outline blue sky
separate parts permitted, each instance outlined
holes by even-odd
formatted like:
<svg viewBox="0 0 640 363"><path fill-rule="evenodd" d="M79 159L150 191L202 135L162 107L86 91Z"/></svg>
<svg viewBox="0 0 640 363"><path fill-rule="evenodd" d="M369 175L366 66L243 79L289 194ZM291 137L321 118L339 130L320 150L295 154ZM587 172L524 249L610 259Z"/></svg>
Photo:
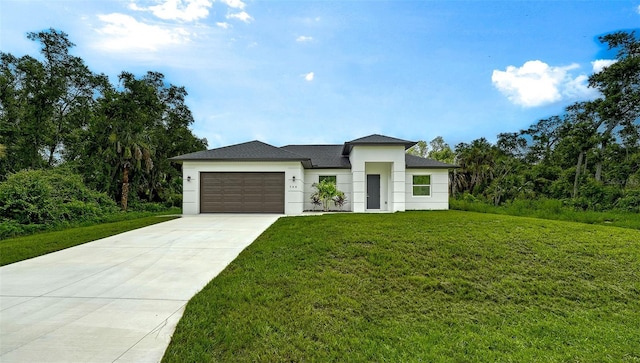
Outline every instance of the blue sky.
<svg viewBox="0 0 640 363"><path fill-rule="evenodd" d="M597 40L597 36L618 30L640 29L640 0L626 1L260 1L241 0L1 0L0 5L0 50L18 56L37 55L38 45L26 39L26 33L52 27L67 33L76 46L71 53L83 58L92 71L107 74L114 84L121 70L141 75L148 71L164 72L167 82L186 87L189 94L187 102L194 115L193 133L208 139L210 148L258 139L277 146L306 143L338 143L375 133L413 140L429 140L441 135L451 146L482 137L494 141L499 132L515 132L549 116L556 115L573 102L597 97L595 90L587 88L587 77L614 57Z"/></svg>

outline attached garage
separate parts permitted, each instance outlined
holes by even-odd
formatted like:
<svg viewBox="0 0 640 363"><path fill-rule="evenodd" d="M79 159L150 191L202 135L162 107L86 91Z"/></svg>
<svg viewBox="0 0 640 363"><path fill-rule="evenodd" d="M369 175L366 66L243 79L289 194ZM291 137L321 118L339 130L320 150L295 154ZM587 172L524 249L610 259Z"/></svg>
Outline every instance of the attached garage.
<svg viewBox="0 0 640 363"><path fill-rule="evenodd" d="M200 213L285 213L285 172L201 172L200 177Z"/></svg>

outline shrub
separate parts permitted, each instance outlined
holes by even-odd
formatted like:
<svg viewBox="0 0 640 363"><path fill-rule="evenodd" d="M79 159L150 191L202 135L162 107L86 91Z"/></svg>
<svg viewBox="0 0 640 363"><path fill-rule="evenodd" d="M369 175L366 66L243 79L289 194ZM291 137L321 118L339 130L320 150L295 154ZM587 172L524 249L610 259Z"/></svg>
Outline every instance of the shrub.
<svg viewBox="0 0 640 363"><path fill-rule="evenodd" d="M146 212L159 212L167 210L167 207L173 207L164 203L141 202L137 200L129 204L129 211Z"/></svg>
<svg viewBox="0 0 640 363"><path fill-rule="evenodd" d="M616 201L615 208L620 210L632 212L640 212L640 189L632 189L630 190L626 190L622 197Z"/></svg>
<svg viewBox="0 0 640 363"><path fill-rule="evenodd" d="M335 183L327 180L323 180L318 183L314 183L313 186L316 190L311 196L311 200L314 205L321 203L324 211L329 211L329 204L332 200L335 205L341 208L344 204L346 200L344 193L338 190Z"/></svg>
<svg viewBox="0 0 640 363"><path fill-rule="evenodd" d="M54 168L56 169L22 171L9 176L6 181L0 183L0 216L3 220L3 224L8 223L14 227L4 227L13 230L16 224L25 225L59 224L64 222L89 220L117 211L117 205L107 195L90 189L85 186L81 177L64 168Z"/></svg>

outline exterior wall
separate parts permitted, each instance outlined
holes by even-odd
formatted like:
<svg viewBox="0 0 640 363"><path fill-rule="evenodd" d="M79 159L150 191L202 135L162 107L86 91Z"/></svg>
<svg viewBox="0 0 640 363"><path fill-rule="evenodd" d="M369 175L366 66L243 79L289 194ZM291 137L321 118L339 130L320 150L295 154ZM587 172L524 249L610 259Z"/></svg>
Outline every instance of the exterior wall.
<svg viewBox="0 0 640 363"><path fill-rule="evenodd" d="M285 172L285 214L290 215L296 215L303 213L304 201L304 186L303 182L304 174L304 170L300 162L281 162L277 161L269 162L243 162L221 161L184 161L182 166L183 178L183 214L188 215L200 214L200 172Z"/></svg>
<svg viewBox="0 0 640 363"><path fill-rule="evenodd" d="M352 200L353 196L352 191L352 174L350 169L304 169L304 210L314 210L314 206L310 200L311 195L316 191L312 186L315 183L319 182L319 176L332 175L336 176L336 185L339 190L345 193L346 198L346 202L341 210L348 211L352 211ZM338 208L332 205L330 209L338 210ZM321 210L321 207L315 206L315 210Z"/></svg>
<svg viewBox="0 0 640 363"><path fill-rule="evenodd" d="M319 211L323 209L318 206L314 206L311 202L311 196L315 191L313 184L318 182L321 175L336 175L336 187L345 194L347 200L341 210L348 211L352 211L351 207L353 195L351 187L353 182L350 169L304 169L304 210L315 210ZM330 210L339 210L338 208L331 204Z"/></svg>
<svg viewBox="0 0 640 363"><path fill-rule="evenodd" d="M381 174L381 210L393 211L405 211L405 150L403 145L357 145L352 148L349 158L352 166L353 180L353 199L352 210L355 212L366 212L366 174ZM383 180L386 180L386 191L383 187ZM386 209L383 209L385 205L383 201L386 195ZM377 171L385 171L385 167L387 168L385 173L381 173Z"/></svg>
<svg viewBox="0 0 640 363"><path fill-rule="evenodd" d="M406 176L406 190L405 197L407 210L447 210L449 207L449 181L448 170L438 169L407 169ZM431 175L431 196L413 196L413 175Z"/></svg>

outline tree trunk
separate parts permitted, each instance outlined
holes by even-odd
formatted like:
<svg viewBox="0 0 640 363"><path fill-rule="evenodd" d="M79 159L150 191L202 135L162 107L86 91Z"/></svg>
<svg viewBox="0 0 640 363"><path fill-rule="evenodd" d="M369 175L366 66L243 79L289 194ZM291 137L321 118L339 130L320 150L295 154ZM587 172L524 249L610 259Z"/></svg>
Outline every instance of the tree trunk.
<svg viewBox="0 0 640 363"><path fill-rule="evenodd" d="M128 202L129 186L129 166L125 163L123 170L123 176L122 193L121 200L122 210L127 211Z"/></svg>
<svg viewBox="0 0 640 363"><path fill-rule="evenodd" d="M456 176L455 178L456 172L454 168L453 172L450 172L449 175L449 184L450 194L451 196L455 196L456 192L455 182L456 180Z"/></svg>
<svg viewBox="0 0 640 363"><path fill-rule="evenodd" d="M54 146L50 146L49 151L48 165L49 167L53 166L54 162L54 156L56 148L56 145L52 145Z"/></svg>
<svg viewBox="0 0 640 363"><path fill-rule="evenodd" d="M578 189L578 185L580 174L581 167L584 156L584 151L581 151L579 155L576 168L576 172L574 181L573 194L573 198L577 198Z"/></svg>
<svg viewBox="0 0 640 363"><path fill-rule="evenodd" d="M584 154L582 172L583 175L587 175L588 161L588 155L587 157L586 153L582 153Z"/></svg>
<svg viewBox="0 0 640 363"><path fill-rule="evenodd" d="M601 182L602 175L603 161L604 153L607 146L607 145L606 141L602 141L601 147L599 151L599 157L596 163L595 179L597 182Z"/></svg>

